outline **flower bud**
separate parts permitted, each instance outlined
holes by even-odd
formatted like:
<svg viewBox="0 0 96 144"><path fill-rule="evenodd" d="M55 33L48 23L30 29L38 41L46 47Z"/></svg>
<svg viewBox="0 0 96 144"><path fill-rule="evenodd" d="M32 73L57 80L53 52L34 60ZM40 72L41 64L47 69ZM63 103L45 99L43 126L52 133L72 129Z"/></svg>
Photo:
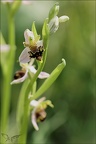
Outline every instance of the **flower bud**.
<svg viewBox="0 0 96 144"><path fill-rule="evenodd" d="M65 22L70 19L69 18L68 16L67 16L63 16L59 17L59 22Z"/></svg>
<svg viewBox="0 0 96 144"><path fill-rule="evenodd" d="M55 33L58 29L59 25L59 21L57 16L56 16L52 19L51 20L49 23L50 34L51 33Z"/></svg>

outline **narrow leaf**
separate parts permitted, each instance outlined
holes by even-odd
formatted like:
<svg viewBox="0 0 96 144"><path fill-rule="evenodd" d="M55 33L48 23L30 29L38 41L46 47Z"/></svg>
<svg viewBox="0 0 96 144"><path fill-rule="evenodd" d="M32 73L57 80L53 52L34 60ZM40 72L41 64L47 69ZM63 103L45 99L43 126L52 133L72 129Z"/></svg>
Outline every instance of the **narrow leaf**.
<svg viewBox="0 0 96 144"><path fill-rule="evenodd" d="M32 25L32 32L34 33L34 37L37 38L38 36L35 24L35 20Z"/></svg>
<svg viewBox="0 0 96 144"><path fill-rule="evenodd" d="M36 99L37 98L45 92L53 83L58 77L62 71L63 69L66 65L66 63L64 59L62 59L62 63L57 66L50 75L50 77L45 80L45 81L42 85L34 95L34 97L32 98Z"/></svg>

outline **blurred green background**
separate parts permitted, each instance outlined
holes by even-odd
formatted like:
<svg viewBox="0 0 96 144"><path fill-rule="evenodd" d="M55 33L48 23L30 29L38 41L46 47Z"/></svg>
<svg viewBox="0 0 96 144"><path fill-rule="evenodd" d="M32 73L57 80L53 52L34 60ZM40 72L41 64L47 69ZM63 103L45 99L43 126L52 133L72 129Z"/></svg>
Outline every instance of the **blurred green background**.
<svg viewBox="0 0 96 144"><path fill-rule="evenodd" d="M34 130L33 126L31 124L31 119L29 122L29 127L28 131L27 144L60 144L96 144L95 134L96 135L95 127L96 129L95 116L95 99L96 101L95 92L95 57L95 12L95 1L59 1L60 7L59 16L65 15L69 16L70 20L68 22L60 24L59 30L54 34L50 38L48 54L46 65L44 69L47 72L51 73L52 70L60 63L62 58L65 58L67 64L65 69L56 81L51 87L44 95L49 99L51 99L54 105L54 109L48 108L47 111L47 119L43 123L39 123L40 130L38 132ZM16 56L14 68L14 74L20 67L18 62L18 58L21 52L24 48L23 44L24 38L24 29L31 29L32 22L35 21L38 32L38 34L41 34L42 26L44 20L48 15L50 9L57 1L32 1L32 4L28 5L22 5L17 13L15 17L16 31L16 45L17 47L16 52ZM10 108L10 112L9 119L10 117L9 125L9 129L8 133L13 135L13 133L17 134L18 128L16 121L16 112L19 94L22 84L17 85L13 85L12 88L11 103ZM6 41L8 43L8 38L7 15L6 6L2 3L1 12L1 30ZM40 85L41 85L43 81L38 80L38 89ZM2 72L1 75L2 78Z"/></svg>

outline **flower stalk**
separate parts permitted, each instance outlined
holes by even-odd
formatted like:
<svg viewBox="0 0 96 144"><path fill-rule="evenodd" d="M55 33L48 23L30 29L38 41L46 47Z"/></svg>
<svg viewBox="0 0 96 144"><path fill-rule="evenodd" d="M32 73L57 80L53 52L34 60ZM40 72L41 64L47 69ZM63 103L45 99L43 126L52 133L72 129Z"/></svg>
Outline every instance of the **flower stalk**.
<svg viewBox="0 0 96 144"><path fill-rule="evenodd" d="M3 84L2 98L2 102L1 105L2 103L1 116L1 131L5 133L6 133L7 128L8 118L10 106L11 91L11 87L10 82L13 76L12 77L13 73L14 64L15 54L15 48L16 50L15 43L15 30L14 15L13 16L11 8L9 5L5 5L7 6L8 14L8 27L9 37L8 35L10 48L8 55L8 58L6 62L6 67L7 68L3 69L3 77L4 75ZM3 140L5 139L1 139L1 143L5 142ZM18 5L17 8L18 9L20 5Z"/></svg>
<svg viewBox="0 0 96 144"><path fill-rule="evenodd" d="M13 72L14 61L15 53L15 31L14 18L12 16L10 10L9 12L8 21L9 25L8 23L9 28L8 26L9 32L9 41L10 49L9 53L10 57L8 59L8 64L7 62L8 67L7 68L5 72L4 70L4 74L3 89L2 104L2 117L1 115L2 121L1 119L2 123L2 131L5 131L6 129L8 117L10 102L11 89L10 82L12 78ZM5 89L6 87L6 91Z"/></svg>

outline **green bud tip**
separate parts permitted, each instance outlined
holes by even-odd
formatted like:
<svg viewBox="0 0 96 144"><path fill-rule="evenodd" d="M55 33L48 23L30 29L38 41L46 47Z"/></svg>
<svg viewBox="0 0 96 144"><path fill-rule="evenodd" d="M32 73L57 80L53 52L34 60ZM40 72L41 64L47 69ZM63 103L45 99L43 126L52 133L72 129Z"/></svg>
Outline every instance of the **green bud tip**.
<svg viewBox="0 0 96 144"><path fill-rule="evenodd" d="M66 63L65 59L62 58L62 61L66 67Z"/></svg>

